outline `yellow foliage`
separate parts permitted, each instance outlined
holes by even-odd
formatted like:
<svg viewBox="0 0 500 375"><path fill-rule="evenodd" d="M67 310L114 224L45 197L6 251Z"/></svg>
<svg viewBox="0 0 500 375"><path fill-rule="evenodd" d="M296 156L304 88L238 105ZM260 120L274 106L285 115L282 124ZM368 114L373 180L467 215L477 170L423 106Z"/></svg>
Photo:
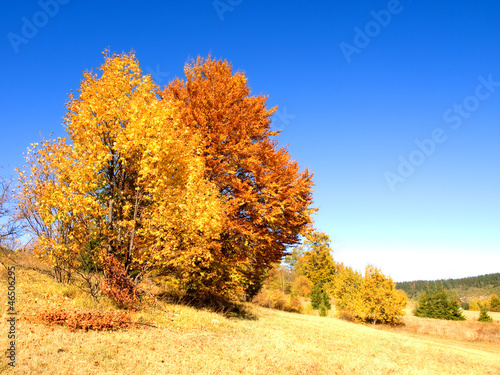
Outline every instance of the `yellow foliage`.
<svg viewBox="0 0 500 375"><path fill-rule="evenodd" d="M486 308L488 311L490 308L490 300L484 300L474 299L476 300L472 300L469 305L469 310L474 311L480 311L481 309L482 308Z"/></svg>
<svg viewBox="0 0 500 375"><path fill-rule="evenodd" d="M361 320L366 315L365 308L362 297L362 290L363 280L362 275L351 268L347 267L341 263L336 266L337 271L333 283L333 293L337 310L342 316L351 320Z"/></svg>
<svg viewBox="0 0 500 375"><path fill-rule="evenodd" d="M311 293L313 284L306 276L300 275L298 276L297 276L293 283L292 290L292 291L301 296L305 297L309 295Z"/></svg>
<svg viewBox="0 0 500 375"><path fill-rule="evenodd" d="M469 306L469 310L474 311L480 311L480 301L478 300L474 300L470 302Z"/></svg>
<svg viewBox="0 0 500 375"><path fill-rule="evenodd" d="M310 231L307 234L303 244L299 253L303 252L305 254L297 261L296 268L299 273L305 275L314 284L318 283L321 284L327 283L332 280L335 274L335 264L331 252L329 236L322 232Z"/></svg>
<svg viewBox="0 0 500 375"><path fill-rule="evenodd" d="M84 248L96 261L103 250L112 254L129 270L174 269L181 274L192 274L211 263L212 257L206 246L209 241L217 238L224 224L224 216L215 186L204 178L205 171L204 162L194 151L198 142L179 121L176 109L167 102L159 100L156 87L149 75L142 75L138 62L133 53L109 56L106 52L100 76L86 71L77 96L70 94L65 121L68 138L49 140L33 145L26 156L30 171L20 171L20 189L18 200L24 216L30 221L35 240L34 245L39 255L68 266L76 266Z"/></svg>
<svg viewBox="0 0 500 375"><path fill-rule="evenodd" d="M337 264L337 273L333 284L333 293L335 297L337 309L342 317L357 321L363 321L397 324L401 323L405 308L408 300L405 293L396 289L395 284L391 279L383 275L380 270L372 266L367 267L365 273L365 277L342 264Z"/></svg>
<svg viewBox="0 0 500 375"><path fill-rule="evenodd" d="M367 266L365 274L362 291L363 299L366 310L366 319L375 323L380 322L394 324L399 324L404 314L403 310L406 306L408 299L404 291L396 290L396 286L392 279L383 275L380 270L372 266Z"/></svg>

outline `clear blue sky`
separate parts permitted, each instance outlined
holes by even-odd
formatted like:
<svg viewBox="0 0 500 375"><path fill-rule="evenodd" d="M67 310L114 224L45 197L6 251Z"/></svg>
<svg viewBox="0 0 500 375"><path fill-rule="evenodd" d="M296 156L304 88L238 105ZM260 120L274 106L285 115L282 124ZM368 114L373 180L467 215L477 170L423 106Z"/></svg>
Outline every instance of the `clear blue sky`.
<svg viewBox="0 0 500 375"><path fill-rule="evenodd" d="M14 175L13 168L23 166L22 154L31 143L51 134L63 136L62 120L69 91L78 89L83 71L103 64L102 51L109 46L112 52L135 51L143 69L163 85L176 76L183 76L183 65L193 57L209 55L231 61L235 69L246 72L253 93L269 95L268 106L280 106L272 126L283 131L278 141L288 146L292 157L315 172L315 205L320 207L315 226L331 236L335 259L361 270L370 262L397 281L470 276L500 271L500 27L498 2L448 1L258 1L243 0L199 1L128 1L28 0L4 2L1 6L0 38L1 60L0 162L5 176Z"/></svg>

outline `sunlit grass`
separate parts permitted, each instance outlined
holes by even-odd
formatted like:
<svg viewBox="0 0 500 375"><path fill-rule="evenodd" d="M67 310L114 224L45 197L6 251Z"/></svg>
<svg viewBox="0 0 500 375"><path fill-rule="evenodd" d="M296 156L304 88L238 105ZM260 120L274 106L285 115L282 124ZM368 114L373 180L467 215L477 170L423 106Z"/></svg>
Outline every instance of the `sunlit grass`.
<svg viewBox="0 0 500 375"><path fill-rule="evenodd" d="M133 320L154 324L157 328L141 327L109 332L70 332L66 327L41 325L20 321L18 327L17 368L8 371L3 357L0 369L13 374L243 374L420 374L500 374L499 352L500 346L498 342L477 341L474 347L464 333L452 338L442 333L454 328L449 323L462 324L466 333L472 329L470 323L485 327L486 323L472 322L445 322L429 319L406 317L408 324L406 328L381 330L368 326L345 322L332 317L322 318L312 315L281 312L258 307L250 304L245 305L253 319L229 318L211 311L180 305L163 303L167 313L160 309L151 307L132 314ZM17 273L18 283L18 296L17 305L22 312L49 307L113 310L117 309L109 300L103 299L97 303L89 296L73 286L62 286L46 275L19 269ZM0 344L6 348L6 334L0 334ZM0 292L0 302L5 306L7 294ZM6 321L1 319L0 332L6 332ZM499 325L490 323L488 327L496 327L498 333ZM421 330L411 331L418 324Z"/></svg>

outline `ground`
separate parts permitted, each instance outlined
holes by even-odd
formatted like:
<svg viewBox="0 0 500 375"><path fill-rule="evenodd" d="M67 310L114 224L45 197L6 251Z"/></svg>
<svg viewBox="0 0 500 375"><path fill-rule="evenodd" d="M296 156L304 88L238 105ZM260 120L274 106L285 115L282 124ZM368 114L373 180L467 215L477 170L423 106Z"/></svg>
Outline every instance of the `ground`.
<svg viewBox="0 0 500 375"><path fill-rule="evenodd" d="M248 313L245 317L229 317L213 312L180 305L165 304L165 308L174 315L167 315L160 310L149 309L131 314L134 320L152 323L158 328L144 326L109 332L72 332L65 326L48 326L20 320L16 328L18 336L16 343L16 367L12 370L3 356L0 366L0 373L25 374L268 374L406 374L410 375L451 374L500 375L500 313L494 314L495 323L480 323L470 319L464 322L447 322L406 316L407 326L398 328L356 324L328 317L282 312L258 307L250 304L245 305ZM73 287L57 284L50 277L36 272L18 269L16 273L17 295L16 304L20 315L49 307L117 309L104 300L95 304ZM0 344L7 349L7 325L5 312L0 325ZM6 292L1 295L2 306L6 306ZM6 273L2 270L1 278L6 281Z"/></svg>

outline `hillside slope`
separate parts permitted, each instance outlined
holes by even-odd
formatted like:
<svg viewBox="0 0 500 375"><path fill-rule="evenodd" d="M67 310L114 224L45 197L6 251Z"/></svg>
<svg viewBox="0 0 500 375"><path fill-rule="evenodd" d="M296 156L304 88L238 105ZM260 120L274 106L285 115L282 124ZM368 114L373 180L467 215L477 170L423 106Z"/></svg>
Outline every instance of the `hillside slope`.
<svg viewBox="0 0 500 375"><path fill-rule="evenodd" d="M441 339L391 330L380 330L335 319L281 312L262 308L247 303L247 318L228 318L210 311L198 310L180 305L165 305L174 315L174 319L166 318L164 313L150 309L132 314L133 320L154 323L158 328L147 327L108 332L82 331L71 332L64 326L46 326L21 320L18 324L17 367L9 370L4 356L0 365L0 371L12 374L236 374L423 374L500 374L498 358L500 346L497 342L473 344L457 340ZM50 307L85 309L114 309L103 301L96 304L70 286L57 285L49 276L18 268L16 272L17 288L17 304L20 314ZM0 324L0 331L7 333L6 314ZM485 326L497 330L500 336L499 322ZM0 344L6 348L6 334L2 334ZM5 306L7 294L1 293L0 302ZM5 280L5 272L2 266L1 277Z"/></svg>

